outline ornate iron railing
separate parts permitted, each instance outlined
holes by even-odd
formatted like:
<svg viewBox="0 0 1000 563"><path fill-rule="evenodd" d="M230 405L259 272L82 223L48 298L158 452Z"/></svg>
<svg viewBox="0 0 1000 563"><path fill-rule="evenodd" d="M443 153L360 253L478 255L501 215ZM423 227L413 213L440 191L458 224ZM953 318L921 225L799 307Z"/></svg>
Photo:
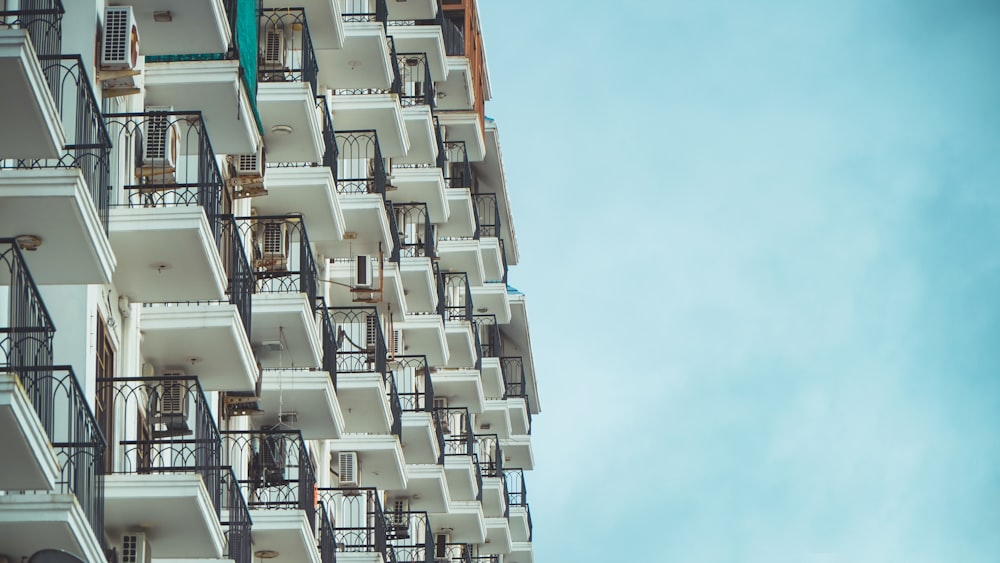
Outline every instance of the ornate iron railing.
<svg viewBox="0 0 1000 563"><path fill-rule="evenodd" d="M460 543L440 543L435 545L434 563L472 563L472 545Z"/></svg>
<svg viewBox="0 0 1000 563"><path fill-rule="evenodd" d="M254 216L233 218L242 241L249 242L250 261L256 281L255 293L304 293L310 303L315 303L317 295L317 267L303 218L299 214L278 216Z"/></svg>
<svg viewBox="0 0 1000 563"><path fill-rule="evenodd" d="M39 59L55 101L66 137L66 142L58 158L46 159L13 159L5 161L0 160L0 168L39 169L79 169L84 179L93 204L106 234L108 226L111 186L110 181L110 165L111 141L98 103L81 57L77 55L41 55ZM0 23L0 29L6 24Z"/></svg>
<svg viewBox="0 0 1000 563"><path fill-rule="evenodd" d="M336 184L338 193L347 194L375 193L385 195L387 177L376 131L372 130L363 131L338 131L335 136L338 149Z"/></svg>
<svg viewBox="0 0 1000 563"><path fill-rule="evenodd" d="M337 544L334 530L329 511L323 502L318 502L317 509L319 516L319 527L316 533L319 539L318 549L319 549L321 563L336 563Z"/></svg>
<svg viewBox="0 0 1000 563"><path fill-rule="evenodd" d="M393 372L387 370L384 374L383 378L386 388L387 397L389 404L391 417L390 428L390 433L401 438L402 422L402 410L401 401Z"/></svg>
<svg viewBox="0 0 1000 563"><path fill-rule="evenodd" d="M387 523L387 540L394 553L397 563L433 563L434 537L427 512L421 511L399 510L387 510L385 514Z"/></svg>
<svg viewBox="0 0 1000 563"><path fill-rule="evenodd" d="M317 493L318 499L326 509L332 512L337 549L341 552L372 552L385 553L387 545L386 523L379 492L373 488L342 488L318 488Z"/></svg>
<svg viewBox="0 0 1000 563"><path fill-rule="evenodd" d="M330 318L337 330L337 373L367 373L376 372L385 374L387 370L387 349L379 313L375 307L334 307L329 309Z"/></svg>
<svg viewBox="0 0 1000 563"><path fill-rule="evenodd" d="M484 477L502 477L503 465L503 455L498 435L496 434L477 434L475 437L475 450L479 466Z"/></svg>
<svg viewBox="0 0 1000 563"><path fill-rule="evenodd" d="M401 105L405 107L423 105L433 108L435 104L435 94L434 85L425 53L403 53L396 56L397 64L401 74L401 92L400 99Z"/></svg>
<svg viewBox="0 0 1000 563"><path fill-rule="evenodd" d="M316 303L315 312L317 316L317 321L321 329L321 334L323 349L323 354L321 364L321 369L329 373L335 390L337 387L337 374L338 370L337 361L337 334L324 298L319 296L314 303Z"/></svg>
<svg viewBox="0 0 1000 563"><path fill-rule="evenodd" d="M445 408L435 408L433 412L435 421L441 428L444 435L444 456L472 456L475 452L475 437L473 431L471 416L467 408L463 407L447 407Z"/></svg>
<svg viewBox="0 0 1000 563"><path fill-rule="evenodd" d="M427 203L393 203L392 208L400 242L400 256L405 257L428 257L432 259L436 257L435 228L429 217Z"/></svg>
<svg viewBox="0 0 1000 563"><path fill-rule="evenodd" d="M402 74L400 69L398 55L395 47L394 38L391 36L387 36L387 49L389 53L390 66L392 73L392 78L389 91L398 96L402 96Z"/></svg>
<svg viewBox="0 0 1000 563"><path fill-rule="evenodd" d="M436 148L437 148L436 167L441 169L443 174L447 172L448 155L444 143L439 118L435 115L433 118Z"/></svg>
<svg viewBox="0 0 1000 563"><path fill-rule="evenodd" d="M531 434L531 417L530 398L526 383L526 377L522 357L501 357L501 367L504 384L504 399L515 399L519 398L524 400L528 423L528 433Z"/></svg>
<svg viewBox="0 0 1000 563"><path fill-rule="evenodd" d="M347 0L343 6L342 18L345 23L362 22L380 22L386 25L388 20L388 12L386 0Z"/></svg>
<svg viewBox="0 0 1000 563"><path fill-rule="evenodd" d="M239 223L231 215L209 216L209 222L214 232L218 233L216 238L223 264L228 280L227 293L229 297L229 302L235 306L240 315L242 324L248 339L251 335L252 296L258 288L254 271L251 267L241 234Z"/></svg>
<svg viewBox="0 0 1000 563"><path fill-rule="evenodd" d="M390 363L390 367L393 372L403 412L430 412L433 407L433 388L426 356L420 355L395 356Z"/></svg>
<svg viewBox="0 0 1000 563"><path fill-rule="evenodd" d="M254 555L251 537L252 522L246 501L237 478L230 466L220 467L222 478L221 484L222 490L221 497L224 503L220 523L225 527L227 544L226 557L236 563L251 563Z"/></svg>
<svg viewBox="0 0 1000 563"><path fill-rule="evenodd" d="M311 86L313 96L317 94L318 63L311 38L305 10L299 7L291 8L262 8L259 12L259 40L261 55L258 67L259 82L306 82Z"/></svg>
<svg viewBox="0 0 1000 563"><path fill-rule="evenodd" d="M477 226L475 238L488 237L500 238L501 227L499 208L497 202L497 195L494 193L478 193L473 195L473 200L477 222Z"/></svg>
<svg viewBox="0 0 1000 563"><path fill-rule="evenodd" d="M64 10L60 0L20 0L18 9L12 10L0 9L0 29L22 29L26 31L30 39L35 52L38 58L61 54L62 24ZM57 89L53 87L55 83L49 82L53 95L57 95Z"/></svg>
<svg viewBox="0 0 1000 563"><path fill-rule="evenodd" d="M499 327L495 315L491 314L477 314L473 316L473 323L479 338L481 357L501 357L501 340Z"/></svg>
<svg viewBox="0 0 1000 563"><path fill-rule="evenodd" d="M514 469L504 469L503 472L504 481L507 489L507 503L508 507L523 507L527 517L529 533L529 540L531 539L532 529L532 524L523 469L516 468Z"/></svg>
<svg viewBox="0 0 1000 563"><path fill-rule="evenodd" d="M222 201L228 194L201 113L188 111L149 111L145 113L106 114L105 118L114 149L113 158L120 162L119 169L114 176L115 198L123 193L124 201L116 201L114 205L132 207L172 207L197 205L203 207L207 216L219 215L228 208Z"/></svg>
<svg viewBox="0 0 1000 563"><path fill-rule="evenodd" d="M446 315L445 320L462 320L471 321L473 316L473 306L470 286L467 273L463 272L442 272L440 276L443 289Z"/></svg>
<svg viewBox="0 0 1000 563"><path fill-rule="evenodd" d="M299 430L281 430L276 428L244 431L222 431L228 462L233 466L246 468L245 478L238 480L250 510L304 510L311 529L315 528L315 502L314 493L316 478L309 452Z"/></svg>
<svg viewBox="0 0 1000 563"><path fill-rule="evenodd" d="M401 256L401 235L399 227L396 220L397 216L392 201L384 200L387 219L389 224L390 236L392 244L392 249L389 255L388 261L398 264Z"/></svg>
<svg viewBox="0 0 1000 563"><path fill-rule="evenodd" d="M97 539L103 543L104 533L104 462L106 443L84 393L71 366L50 366L19 366L18 373L20 383L38 415L39 420L53 450L60 469L60 474L56 483L56 490L61 493L74 494Z"/></svg>
<svg viewBox="0 0 1000 563"><path fill-rule="evenodd" d="M125 425L106 425L102 428L112 449L111 456L112 472L121 474L188 473L200 475L218 516L221 508L222 465L221 460L221 438L212 409L205 397L197 377L189 376L169 376L97 379L97 396L103 411L135 421L136 433L125 433Z"/></svg>
<svg viewBox="0 0 1000 563"><path fill-rule="evenodd" d="M28 269L21 251L14 239L2 238L0 242L0 287L6 287L5 302L6 318L0 319L0 370L13 372L23 379L28 374L25 370L52 365L53 359L52 345L55 328ZM35 404L36 411L50 408L41 404Z"/></svg>
<svg viewBox="0 0 1000 563"><path fill-rule="evenodd" d="M444 141L445 156L447 163L445 169L445 174L446 186L450 188L459 188L472 189L472 169L467 154L466 146L464 141Z"/></svg>

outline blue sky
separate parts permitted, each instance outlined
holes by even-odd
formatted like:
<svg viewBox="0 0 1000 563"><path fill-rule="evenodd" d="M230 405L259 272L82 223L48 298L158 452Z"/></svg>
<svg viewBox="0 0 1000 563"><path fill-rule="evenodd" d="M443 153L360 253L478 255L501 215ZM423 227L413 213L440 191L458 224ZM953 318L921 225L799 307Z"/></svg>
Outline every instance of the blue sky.
<svg viewBox="0 0 1000 563"><path fill-rule="evenodd" d="M494 95L486 110L499 124L521 255L510 282L527 294L543 414L535 419L536 470L528 474L537 561L802 562L1000 562L1000 67L1000 7L994 2L951 0L572 1L516 2L480 0Z"/></svg>

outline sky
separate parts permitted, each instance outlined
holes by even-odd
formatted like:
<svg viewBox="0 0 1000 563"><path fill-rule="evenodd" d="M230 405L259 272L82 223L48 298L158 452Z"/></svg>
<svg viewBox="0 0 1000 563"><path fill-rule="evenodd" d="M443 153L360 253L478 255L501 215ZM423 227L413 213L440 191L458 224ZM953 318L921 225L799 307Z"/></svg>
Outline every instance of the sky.
<svg viewBox="0 0 1000 563"><path fill-rule="evenodd" d="M498 122L521 259L509 282L526 294L543 413L533 420L534 470L526 475L537 562L663 561L675 563L1000 562L1000 3L973 0L537 1L479 0L494 97L486 112Z"/></svg>

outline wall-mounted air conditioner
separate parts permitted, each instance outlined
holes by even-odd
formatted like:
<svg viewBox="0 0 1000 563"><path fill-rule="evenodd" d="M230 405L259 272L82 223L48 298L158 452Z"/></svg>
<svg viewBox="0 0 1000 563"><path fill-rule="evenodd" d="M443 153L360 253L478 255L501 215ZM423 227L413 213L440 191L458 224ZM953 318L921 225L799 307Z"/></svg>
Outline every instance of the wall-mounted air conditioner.
<svg viewBox="0 0 1000 563"><path fill-rule="evenodd" d="M279 25L268 25L260 42L261 56L261 68L267 70L279 70L285 67L286 50L284 29ZM264 74L264 80L283 80L285 76L281 73Z"/></svg>
<svg viewBox="0 0 1000 563"><path fill-rule="evenodd" d="M355 487L359 486L359 462L357 452L350 451L348 452L338 452L338 470L340 485L346 487Z"/></svg>
<svg viewBox="0 0 1000 563"><path fill-rule="evenodd" d="M150 421L154 426L154 435L160 437L175 436L189 434L190 430L188 424L189 404L187 383L182 380L173 380L167 379L150 390L149 397L149 409ZM164 372L163 377L167 378L185 376L184 372L177 370Z"/></svg>
<svg viewBox="0 0 1000 563"><path fill-rule="evenodd" d="M120 537L119 542L116 546L118 553L118 559L119 563L151 563L152 559L152 550L144 532L127 532Z"/></svg>
<svg viewBox="0 0 1000 563"><path fill-rule="evenodd" d="M355 280L355 288L370 289L374 287L374 270L372 257L368 255L360 255L356 257Z"/></svg>
<svg viewBox="0 0 1000 563"><path fill-rule="evenodd" d="M265 167L264 152L263 145L256 153L239 155L235 157L236 173L238 177L252 177L256 178L263 177Z"/></svg>
<svg viewBox="0 0 1000 563"><path fill-rule="evenodd" d="M142 175L150 175L159 176L173 174L177 161L180 137L175 116L169 114L174 111L174 107L156 106L146 107L147 116L143 124L142 137L142 166L147 171Z"/></svg>
<svg viewBox="0 0 1000 563"><path fill-rule="evenodd" d="M450 563L452 560L448 553L448 546L451 542L450 534L444 533L439 533L435 535L435 542L434 555L435 563Z"/></svg>
<svg viewBox="0 0 1000 563"><path fill-rule="evenodd" d="M135 70L139 61L139 36L132 6L110 6L105 8L105 13L101 47L100 68L111 70Z"/></svg>
<svg viewBox="0 0 1000 563"><path fill-rule="evenodd" d="M258 270L275 271L287 270L289 249L288 223L283 220L279 221L262 221L258 223L255 232L255 246L257 253L255 257L255 266Z"/></svg>

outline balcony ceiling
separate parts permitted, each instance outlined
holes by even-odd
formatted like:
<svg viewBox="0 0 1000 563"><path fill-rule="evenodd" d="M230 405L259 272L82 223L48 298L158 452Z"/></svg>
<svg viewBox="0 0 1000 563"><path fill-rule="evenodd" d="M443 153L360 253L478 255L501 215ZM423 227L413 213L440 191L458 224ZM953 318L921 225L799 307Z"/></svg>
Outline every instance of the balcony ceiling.
<svg viewBox="0 0 1000 563"><path fill-rule="evenodd" d="M319 254L325 254L323 249L326 244L338 242L342 239L344 231L344 219L336 192L332 172L328 167L317 166L298 168L267 168L264 181L267 195L253 198L251 204L259 215L272 215L301 214L307 227L310 240L315 245Z"/></svg>
<svg viewBox="0 0 1000 563"><path fill-rule="evenodd" d="M390 25L389 32L393 37L397 53L424 53L427 57L432 79L437 83L446 79L448 75L448 65L441 28L436 25L396 26Z"/></svg>
<svg viewBox="0 0 1000 563"><path fill-rule="evenodd" d="M264 369L262 378L261 407L263 412L253 417L254 425L260 427L278 424L280 412L294 412L298 420L290 425L301 432L304 439L312 440L340 438L344 428L344 420L329 373L324 371L288 370Z"/></svg>
<svg viewBox="0 0 1000 563"><path fill-rule="evenodd" d="M408 315L403 322L397 321L393 329L402 331L402 337L405 349L400 354L410 354L419 353L425 355L430 365L444 365L448 359L448 350L445 336L444 323L440 315Z"/></svg>
<svg viewBox="0 0 1000 563"><path fill-rule="evenodd" d="M526 542L512 542L511 552L505 555L503 559L504 563L533 563L533 551L531 542L524 541Z"/></svg>
<svg viewBox="0 0 1000 563"><path fill-rule="evenodd" d="M463 272L467 274L470 287L482 286L484 279L484 269L480 249L479 240L471 239L465 239L439 240L438 247L439 266L442 272Z"/></svg>
<svg viewBox="0 0 1000 563"><path fill-rule="evenodd" d="M437 168L400 168L394 167L392 171L392 185L397 188L390 196L391 201L402 203L419 202L426 203L429 217L432 223L439 224L447 222L449 218L450 209L446 195L445 181L441 169Z"/></svg>
<svg viewBox="0 0 1000 563"><path fill-rule="evenodd" d="M287 367L312 368L320 366L322 351L312 307L304 293L257 293L252 296L252 304L251 343L256 351L256 356L263 366L276 368Z"/></svg>
<svg viewBox="0 0 1000 563"><path fill-rule="evenodd" d="M438 109L448 111L472 111L474 101L474 92L472 82L472 73L468 57L448 56L446 60L447 75L446 79L436 82L437 102Z"/></svg>
<svg viewBox="0 0 1000 563"><path fill-rule="evenodd" d="M404 412L402 416L402 434L401 439L405 460L408 465L417 464L432 464L436 462L440 453L431 416L429 412Z"/></svg>
<svg viewBox="0 0 1000 563"><path fill-rule="evenodd" d="M444 191L448 205L448 222L438 226L438 234L440 238L459 237L470 238L474 235L476 223L470 191L466 188L448 188Z"/></svg>
<svg viewBox="0 0 1000 563"><path fill-rule="evenodd" d="M475 365L475 355L473 335L468 321L447 321L445 327L446 337L448 342L449 356L447 364L442 367L457 368L470 368ZM478 396L482 396L481 390Z"/></svg>
<svg viewBox="0 0 1000 563"><path fill-rule="evenodd" d="M497 518L485 518L486 538L484 543L480 545L480 554L486 555L491 554L501 554L508 553L511 548L511 535L507 520L506 518L501 517Z"/></svg>
<svg viewBox="0 0 1000 563"><path fill-rule="evenodd" d="M381 23L373 22L353 22L344 24L345 38L341 49L324 49L314 40L319 68L319 84L332 89L366 89L371 88L388 89L392 81L389 50L384 29ZM344 130L340 125L336 124L338 129Z"/></svg>
<svg viewBox="0 0 1000 563"><path fill-rule="evenodd" d="M25 30L9 29L0 29L0 76L4 77L0 82L0 107L18 109L4 112L4 125L0 133L0 154L7 158L56 158L66 142L60 118L40 65Z"/></svg>
<svg viewBox="0 0 1000 563"><path fill-rule="evenodd" d="M475 310L477 314L491 314L496 315L497 322L504 325L510 321L511 315L506 285L501 282L487 282L480 286L471 288L471 291Z"/></svg>
<svg viewBox="0 0 1000 563"><path fill-rule="evenodd" d="M337 395L345 421L345 432L349 433L378 434L389 434L391 420L385 386L380 373L338 373L338 382Z"/></svg>
<svg viewBox="0 0 1000 563"><path fill-rule="evenodd" d="M501 399L485 400L483 411L476 415L474 430L477 432L485 432L497 434L500 439L508 439L511 435L511 430L510 413L506 400Z"/></svg>
<svg viewBox="0 0 1000 563"><path fill-rule="evenodd" d="M504 392L504 388L502 372L499 358L491 357L483 357L481 364L481 373L483 385L484 395L487 399L498 399L502 397Z"/></svg>
<svg viewBox="0 0 1000 563"><path fill-rule="evenodd" d="M395 94L377 93L373 94L347 95L334 95L329 98L335 128L340 131L376 130L380 148L383 157L397 157L407 154L409 147L409 139L398 98Z"/></svg>
<svg viewBox="0 0 1000 563"><path fill-rule="evenodd" d="M402 111L409 142L409 149L405 156L400 156L394 159L393 163L422 164L427 163L431 164L435 163L437 156L437 141L430 107L425 105L405 106Z"/></svg>
<svg viewBox="0 0 1000 563"><path fill-rule="evenodd" d="M340 438L329 443L331 452L358 451L358 469L360 477L360 486L365 487L374 487L380 489L405 489L407 485L406 471L402 449L396 437L391 435L368 435L346 434Z"/></svg>
<svg viewBox="0 0 1000 563"><path fill-rule="evenodd" d="M436 310L437 297L433 271L430 258L424 257L403 257L400 261L400 270L406 294L407 314L420 313L430 313Z"/></svg>
<svg viewBox="0 0 1000 563"><path fill-rule="evenodd" d="M406 466L407 480L407 490L387 491L391 494L398 493L409 496L411 510L443 513L450 509L450 500L444 468L437 464L415 465L410 464Z"/></svg>
<svg viewBox="0 0 1000 563"><path fill-rule="evenodd" d="M262 82L258 84L257 103L263 127L267 162L321 162L324 150L321 116L315 105L315 101L310 84L303 82ZM291 133L285 134L272 132L276 126L286 126L291 128Z"/></svg>
<svg viewBox="0 0 1000 563"><path fill-rule="evenodd" d="M112 5L132 5L139 33L140 55L167 55L213 53L226 53L231 42L228 17L223 0L182 1L172 0L129 0L125 2L111 2ZM169 11L172 21L168 22L155 22L154 12Z"/></svg>
<svg viewBox="0 0 1000 563"><path fill-rule="evenodd" d="M408 0L404 1L396 0L387 0L388 14L388 20L429 20L434 18L437 13L437 2L434 0Z"/></svg>
<svg viewBox="0 0 1000 563"><path fill-rule="evenodd" d="M344 35L344 29L339 0L296 0L293 4L297 7L302 7L305 11L313 44L315 49L339 49L343 47ZM264 8L285 8L291 4L286 0L263 0Z"/></svg>
<svg viewBox="0 0 1000 563"><path fill-rule="evenodd" d="M439 122L446 130L444 141L463 141L466 147L468 160L472 163L482 161L485 155L485 144L480 117L473 111L445 111L438 114Z"/></svg>
<svg viewBox="0 0 1000 563"><path fill-rule="evenodd" d="M449 530L452 542L457 543L483 544L486 540L486 533L485 520L480 502L474 501L453 501L450 512L442 514L429 514L432 529L436 532L441 532Z"/></svg>

